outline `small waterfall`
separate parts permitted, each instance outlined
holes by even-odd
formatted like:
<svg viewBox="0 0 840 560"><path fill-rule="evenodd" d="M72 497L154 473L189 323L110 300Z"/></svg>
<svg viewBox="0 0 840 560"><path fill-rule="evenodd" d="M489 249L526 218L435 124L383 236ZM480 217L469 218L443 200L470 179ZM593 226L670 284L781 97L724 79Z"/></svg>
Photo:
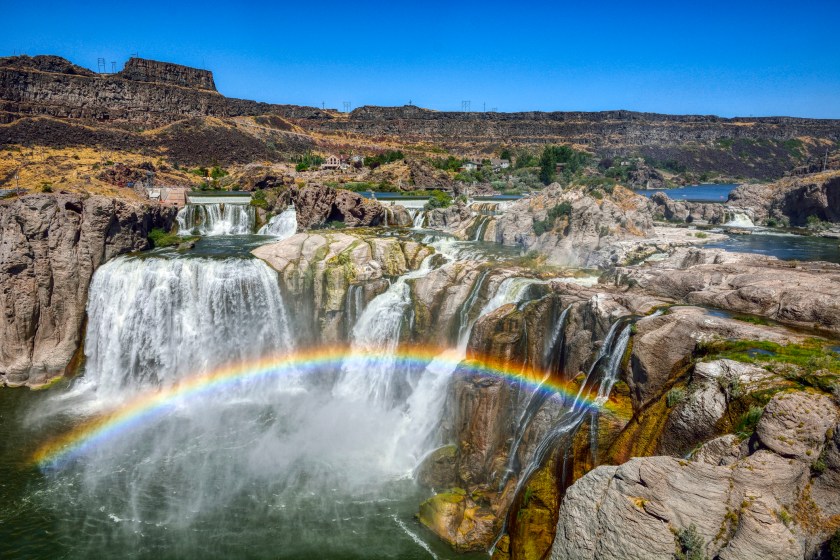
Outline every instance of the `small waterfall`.
<svg viewBox="0 0 840 560"><path fill-rule="evenodd" d="M426 214L424 210L417 208L419 209L408 209L409 212L412 218L413 225L413 229L423 229L425 222Z"/></svg>
<svg viewBox="0 0 840 560"><path fill-rule="evenodd" d="M586 395L597 383L597 395L593 402L594 406L600 406L606 401L618 376L621 360L626 350L631 334L631 328L626 318L621 318L613 323L582 383L574 399L536 446L533 456L519 476L513 495L517 497L537 469L544 464L545 459L561 438L568 437L567 445L564 451L564 469L569 456L568 447L571 443L573 435L586 419L588 409L582 405ZM500 492L513 474L514 449L509 458L509 468L499 487ZM500 539L507 529L507 518L503 526L490 551L494 550ZM602 374L599 378L595 375L598 371ZM617 335L622 324L621 334ZM521 438L515 445L521 444Z"/></svg>
<svg viewBox="0 0 840 560"><path fill-rule="evenodd" d="M476 219L474 227L475 227L475 232L472 238L472 241L484 241L484 235L490 222L492 218L489 216L483 215L479 215Z"/></svg>
<svg viewBox="0 0 840 560"><path fill-rule="evenodd" d="M517 427L509 453L507 469L501 485L503 488L507 481L518 469L518 451L527 429L535 415L549 397L550 393L542 390L542 386L552 374L560 373L565 344L565 328L571 305L569 305L562 312L553 329L551 342L547 355L543 357L545 376L540 382L539 386L532 390L530 397L517 423Z"/></svg>
<svg viewBox="0 0 840 560"><path fill-rule="evenodd" d="M370 353L373 357L360 365L356 363L345 365L334 389L336 395L352 398L361 398L383 406L388 406L393 396L393 384L397 376L395 370L397 363L395 355L399 342L405 312L411 302L410 291L407 281L427 274L431 268L433 254L424 259L419 268L396 279L385 292L379 295L370 302L358 318L351 333L351 349L354 354ZM392 356L383 359L382 356Z"/></svg>
<svg viewBox="0 0 840 560"><path fill-rule="evenodd" d="M253 233L255 221L255 208L249 204L188 204L178 212L177 219L180 235L197 235L206 236L229 235L240 235Z"/></svg>
<svg viewBox="0 0 840 560"><path fill-rule="evenodd" d="M297 224L296 211L294 207L290 205L287 209L271 218L268 223L261 227L257 234L264 235L269 235L281 239L285 239L294 235L297 231Z"/></svg>
<svg viewBox="0 0 840 560"><path fill-rule="evenodd" d="M753 228L756 226L751 219L746 213L738 212L734 212L729 219L724 225L729 227L742 228Z"/></svg>
<svg viewBox="0 0 840 560"><path fill-rule="evenodd" d="M85 379L98 385L97 391L120 393L127 388L174 383L183 376L209 370L222 364L257 358L265 354L292 349L293 342L275 271L258 259L177 259L120 257L106 263L96 271L90 289L85 353L87 358Z"/></svg>

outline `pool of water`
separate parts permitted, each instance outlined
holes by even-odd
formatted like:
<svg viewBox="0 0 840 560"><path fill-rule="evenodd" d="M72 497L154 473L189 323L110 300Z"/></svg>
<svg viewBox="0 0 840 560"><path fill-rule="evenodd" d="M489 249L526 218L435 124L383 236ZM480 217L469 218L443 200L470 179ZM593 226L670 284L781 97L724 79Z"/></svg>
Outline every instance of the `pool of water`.
<svg viewBox="0 0 840 560"><path fill-rule="evenodd" d="M835 263L840 263L840 240L781 233L769 231L755 231L748 235L730 235L726 240L707 244L707 248L719 248L734 252L751 253L772 256L784 260L815 261L825 261Z"/></svg>
<svg viewBox="0 0 840 560"><path fill-rule="evenodd" d="M637 193L650 198L655 193L660 192L664 193L673 200L682 200L696 202L725 202L728 198L729 193L739 185L736 184L701 184L697 185L692 185L680 188L666 189L637 190Z"/></svg>
<svg viewBox="0 0 840 560"><path fill-rule="evenodd" d="M371 492L345 492L343 488L328 488L321 492L284 493L281 480L256 480L243 474L240 488L220 507L214 507L214 492L231 494L230 488L212 488L223 480L209 480L201 501L177 515L164 515L168 505L178 500L178 487L166 482L181 473L170 473L171 465L163 461L149 471L136 468L132 461L145 462L154 451L155 433L176 429L181 419L176 411L145 429L148 438L127 438L122 462L102 462L103 469L93 471L78 463L58 470L41 469L33 464L32 455L41 442L74 427L73 414L44 416L40 411L71 392L70 381L46 390L0 388L0 421L4 427L0 442L0 558L75 559L104 558L296 558L380 559L486 558L486 554L458 555L426 531L415 518L418 504L426 497L409 478L391 481ZM212 447L205 460L223 461L247 448L247 441L231 441L229 447ZM131 477L141 472L160 481L136 485L157 495L133 495ZM148 502L160 503L160 514L148 508ZM253 421L266 421L257 409ZM203 445L199 440L189 445Z"/></svg>

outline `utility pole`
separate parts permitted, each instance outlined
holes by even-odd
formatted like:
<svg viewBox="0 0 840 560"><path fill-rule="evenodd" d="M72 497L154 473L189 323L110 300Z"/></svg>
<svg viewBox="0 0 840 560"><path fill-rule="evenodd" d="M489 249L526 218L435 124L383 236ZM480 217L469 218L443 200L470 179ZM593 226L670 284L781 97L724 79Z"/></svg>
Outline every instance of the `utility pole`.
<svg viewBox="0 0 840 560"><path fill-rule="evenodd" d="M470 108L471 102L470 100L462 100L461 104L462 110L462 112L470 112Z"/></svg>
<svg viewBox="0 0 840 560"><path fill-rule="evenodd" d="M343 104L345 114L350 112L351 103L347 101L344 101Z"/></svg>
<svg viewBox="0 0 840 560"><path fill-rule="evenodd" d="M97 59L97 63L98 73L101 74L105 74L106 72L106 67L105 60L102 56Z"/></svg>
<svg viewBox="0 0 840 560"><path fill-rule="evenodd" d="M116 63L115 61L111 61L112 74L116 74Z"/></svg>
<svg viewBox="0 0 840 560"><path fill-rule="evenodd" d="M483 112L487 113L486 112L486 102L483 102Z"/></svg>
<svg viewBox="0 0 840 560"><path fill-rule="evenodd" d="M325 101L322 101L322 110L326 109L325 108Z"/></svg>

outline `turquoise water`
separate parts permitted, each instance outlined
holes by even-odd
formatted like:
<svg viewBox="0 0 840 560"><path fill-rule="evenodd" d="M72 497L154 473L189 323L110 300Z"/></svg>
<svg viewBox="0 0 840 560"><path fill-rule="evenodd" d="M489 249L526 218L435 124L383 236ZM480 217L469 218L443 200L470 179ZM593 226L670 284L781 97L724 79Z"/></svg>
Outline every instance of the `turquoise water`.
<svg viewBox="0 0 840 560"><path fill-rule="evenodd" d="M735 184L700 184L680 188L668 189L636 190L636 192L649 198L655 193L660 192L664 193L673 200L680 200L702 202L725 202L730 192L739 185Z"/></svg>

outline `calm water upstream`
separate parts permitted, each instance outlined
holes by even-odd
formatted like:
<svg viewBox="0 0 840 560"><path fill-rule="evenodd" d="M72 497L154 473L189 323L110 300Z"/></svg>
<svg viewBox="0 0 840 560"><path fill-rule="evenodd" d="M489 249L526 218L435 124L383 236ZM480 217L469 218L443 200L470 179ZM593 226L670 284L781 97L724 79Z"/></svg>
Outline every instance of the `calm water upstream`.
<svg viewBox="0 0 840 560"><path fill-rule="evenodd" d="M654 193L660 192L664 193L673 200L680 200L702 202L725 202L730 192L739 185L736 184L700 184L680 188L668 189L636 190L635 192L650 198Z"/></svg>

